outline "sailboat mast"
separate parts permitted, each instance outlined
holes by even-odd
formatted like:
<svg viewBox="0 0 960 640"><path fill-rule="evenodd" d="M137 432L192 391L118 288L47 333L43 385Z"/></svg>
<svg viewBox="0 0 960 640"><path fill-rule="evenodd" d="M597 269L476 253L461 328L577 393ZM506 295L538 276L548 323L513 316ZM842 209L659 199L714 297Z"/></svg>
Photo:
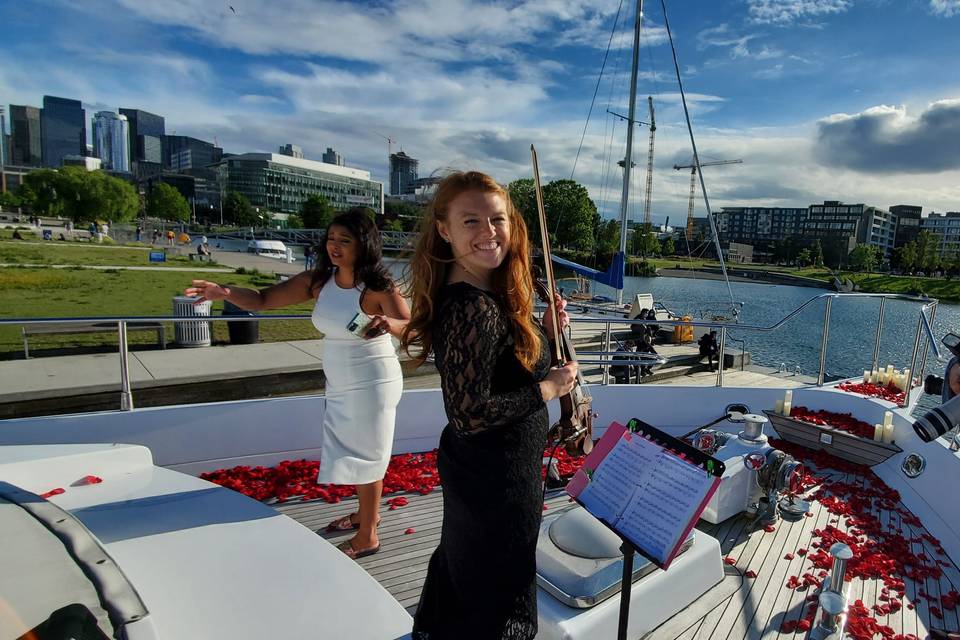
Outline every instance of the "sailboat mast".
<svg viewBox="0 0 960 640"><path fill-rule="evenodd" d="M626 252L627 218L629 201L629 193L632 162L632 149L636 107L636 90L638 71L641 24L643 12L643 0L636 0L636 10L632 65L630 87L630 95L626 144L626 152L624 161L623 182L620 216L620 252L625 258ZM622 288L618 290L617 299L618 304L623 304L623 292Z"/></svg>

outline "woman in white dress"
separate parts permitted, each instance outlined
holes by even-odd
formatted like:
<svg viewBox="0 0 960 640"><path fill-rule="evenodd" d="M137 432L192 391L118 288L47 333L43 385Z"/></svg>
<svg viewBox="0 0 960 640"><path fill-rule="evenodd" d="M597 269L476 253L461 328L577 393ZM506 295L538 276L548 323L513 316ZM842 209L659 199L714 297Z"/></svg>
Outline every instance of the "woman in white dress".
<svg viewBox="0 0 960 640"><path fill-rule="evenodd" d="M358 530L354 537L339 546L342 551L354 559L378 552L379 503L392 445L396 408L402 392L402 376L398 358L389 334L399 337L410 316L409 308L382 262L381 239L368 210L357 208L336 216L327 229L326 250L318 253L316 268L260 291L196 280L184 293L205 300L227 300L244 309L256 311L283 307L314 299L313 324L324 333L323 358L326 385L319 483L356 484L360 509L328 525L329 530Z"/></svg>

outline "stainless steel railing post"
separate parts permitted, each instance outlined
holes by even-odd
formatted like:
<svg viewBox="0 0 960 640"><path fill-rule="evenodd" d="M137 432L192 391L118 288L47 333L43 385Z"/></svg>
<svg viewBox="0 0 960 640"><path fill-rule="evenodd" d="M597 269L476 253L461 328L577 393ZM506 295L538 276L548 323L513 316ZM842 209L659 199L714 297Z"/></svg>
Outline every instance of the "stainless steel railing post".
<svg viewBox="0 0 960 640"><path fill-rule="evenodd" d="M609 369L611 341L611 325L608 319L605 323L605 331L604 350L606 354L603 359L608 363L603 368L602 385L607 385L609 382Z"/></svg>
<svg viewBox="0 0 960 640"><path fill-rule="evenodd" d="M924 342L924 348L920 366L919 372L916 372L921 380L923 380L925 376L925 367L930 344L929 342ZM936 313L938 306L937 302L933 302L931 305L931 313L928 325L932 330L935 323ZM913 377L915 373L911 369L911 377ZM908 391L907 395L909 395L909 388L913 385L908 385ZM921 315L923 312L923 308L921 308Z"/></svg>
<svg viewBox="0 0 960 640"><path fill-rule="evenodd" d="M829 335L829 327L831 311L833 297L831 294L826 300L823 324L824 322L821 344L819 369L817 386L823 386L824 382L826 354Z"/></svg>
<svg viewBox="0 0 960 640"><path fill-rule="evenodd" d="M129 374L128 358L127 321L118 321L118 343L121 372L121 391L120 402L121 410L126 411L132 410L134 406Z"/></svg>
<svg viewBox="0 0 960 640"><path fill-rule="evenodd" d="M717 379L716 386L721 388L723 385L723 377L725 353L726 331L726 327L720 327L720 335L718 359Z"/></svg>
<svg viewBox="0 0 960 640"><path fill-rule="evenodd" d="M923 327L924 318L922 309L918 320L915 339L910 362L910 375L912 379L916 374L922 378L922 372L917 372L915 368ZM912 386L912 380L911 380L907 391L904 395L903 404L900 406L905 406L909 402L910 390Z"/></svg>
<svg viewBox="0 0 960 640"><path fill-rule="evenodd" d="M878 366L882 327L883 327L884 311L886 300L885 298L881 298L877 326L874 353L873 351L872 370L876 370Z"/></svg>

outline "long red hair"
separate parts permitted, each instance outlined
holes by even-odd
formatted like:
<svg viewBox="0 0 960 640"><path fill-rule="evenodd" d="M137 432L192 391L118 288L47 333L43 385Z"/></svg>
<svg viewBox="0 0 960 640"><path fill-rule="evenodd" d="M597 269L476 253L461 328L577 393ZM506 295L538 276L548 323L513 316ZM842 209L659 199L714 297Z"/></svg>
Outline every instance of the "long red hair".
<svg viewBox="0 0 960 640"><path fill-rule="evenodd" d="M524 368L531 371L540 354L540 334L534 324L534 293L531 272L531 253L526 224L512 202L508 192L490 176L476 171L451 173L442 180L420 224L420 236L409 267L408 291L411 299L411 318L401 338L401 345L410 356L410 346L417 347L418 353L414 356L420 365L433 350L433 331L439 292L447 280L450 266L455 261L450 245L440 237L437 222L447 220L450 203L462 193L472 191L498 194L504 199L510 226L510 244L506 257L494 273L492 283L494 292L498 294L511 323L515 355Z"/></svg>

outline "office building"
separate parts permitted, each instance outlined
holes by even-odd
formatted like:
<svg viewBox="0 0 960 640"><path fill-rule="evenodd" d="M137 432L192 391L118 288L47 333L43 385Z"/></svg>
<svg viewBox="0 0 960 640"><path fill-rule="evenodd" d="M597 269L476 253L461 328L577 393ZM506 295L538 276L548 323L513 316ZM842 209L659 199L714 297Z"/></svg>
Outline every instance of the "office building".
<svg viewBox="0 0 960 640"><path fill-rule="evenodd" d="M838 201L825 201L821 204L810 205L808 218L804 233L808 237L836 240L841 239L841 245L849 252L858 244L864 243L873 245L880 249L884 257L888 259L894 246L897 226L897 217L889 211L863 204L848 204Z"/></svg>
<svg viewBox="0 0 960 640"><path fill-rule="evenodd" d="M281 154L257 153L247 153L225 157L217 167L225 174L225 190L240 192L256 207L272 212L283 213L298 213L304 201L312 195L320 195L326 198L334 208L343 210L356 206L369 207L382 214L383 208L383 184L371 180L369 171L337 166Z"/></svg>
<svg viewBox="0 0 960 640"><path fill-rule="evenodd" d="M897 225L895 235L894 247L900 247L916 239L920 230L922 207L913 205L896 205L890 207L890 212L897 217Z"/></svg>
<svg viewBox="0 0 960 640"><path fill-rule="evenodd" d="M322 162L339 166L345 166L345 160L343 156L332 148L328 147L322 157Z"/></svg>
<svg viewBox="0 0 960 640"><path fill-rule="evenodd" d="M110 111L100 111L95 114L93 121L93 155L102 161L102 168L109 171L130 173L129 128L126 116Z"/></svg>
<svg viewBox="0 0 960 640"><path fill-rule="evenodd" d="M128 121L129 143L132 170L138 180L142 180L161 173L163 165L163 138L165 134L165 122L163 117L140 109L120 108L120 114L126 116Z"/></svg>
<svg viewBox="0 0 960 640"><path fill-rule="evenodd" d="M808 214L807 208L763 207L723 207L715 216L720 241L751 244L768 243L803 233Z"/></svg>
<svg viewBox="0 0 960 640"><path fill-rule="evenodd" d="M414 183L417 179L418 175L418 160L406 155L403 151L390 155L390 195L401 195L414 193Z"/></svg>
<svg viewBox="0 0 960 640"><path fill-rule="evenodd" d="M950 258L960 257L960 212L949 212L942 214L931 212L927 217L922 219L920 225L920 231L928 231L936 237L938 242L938 253L941 257Z"/></svg>
<svg viewBox="0 0 960 640"><path fill-rule="evenodd" d="M10 156L6 163L24 167L39 167L43 162L43 138L40 131L40 109L36 107L29 107L13 104L10 107Z"/></svg>
<svg viewBox="0 0 960 640"><path fill-rule="evenodd" d="M80 101L52 96L44 96L41 117L41 130L42 162L43 166L56 168L62 165L64 157L73 155L86 156L86 132L84 112Z"/></svg>
<svg viewBox="0 0 960 640"><path fill-rule="evenodd" d="M164 167L174 171L184 171L190 169L199 169L217 163L222 159L223 153L222 149L209 142L187 136L167 135L163 137L164 159Z"/></svg>
<svg viewBox="0 0 960 640"><path fill-rule="evenodd" d="M291 144L287 144L279 147L279 153L283 155L289 156L294 158L303 159L304 155L301 147L297 145Z"/></svg>

